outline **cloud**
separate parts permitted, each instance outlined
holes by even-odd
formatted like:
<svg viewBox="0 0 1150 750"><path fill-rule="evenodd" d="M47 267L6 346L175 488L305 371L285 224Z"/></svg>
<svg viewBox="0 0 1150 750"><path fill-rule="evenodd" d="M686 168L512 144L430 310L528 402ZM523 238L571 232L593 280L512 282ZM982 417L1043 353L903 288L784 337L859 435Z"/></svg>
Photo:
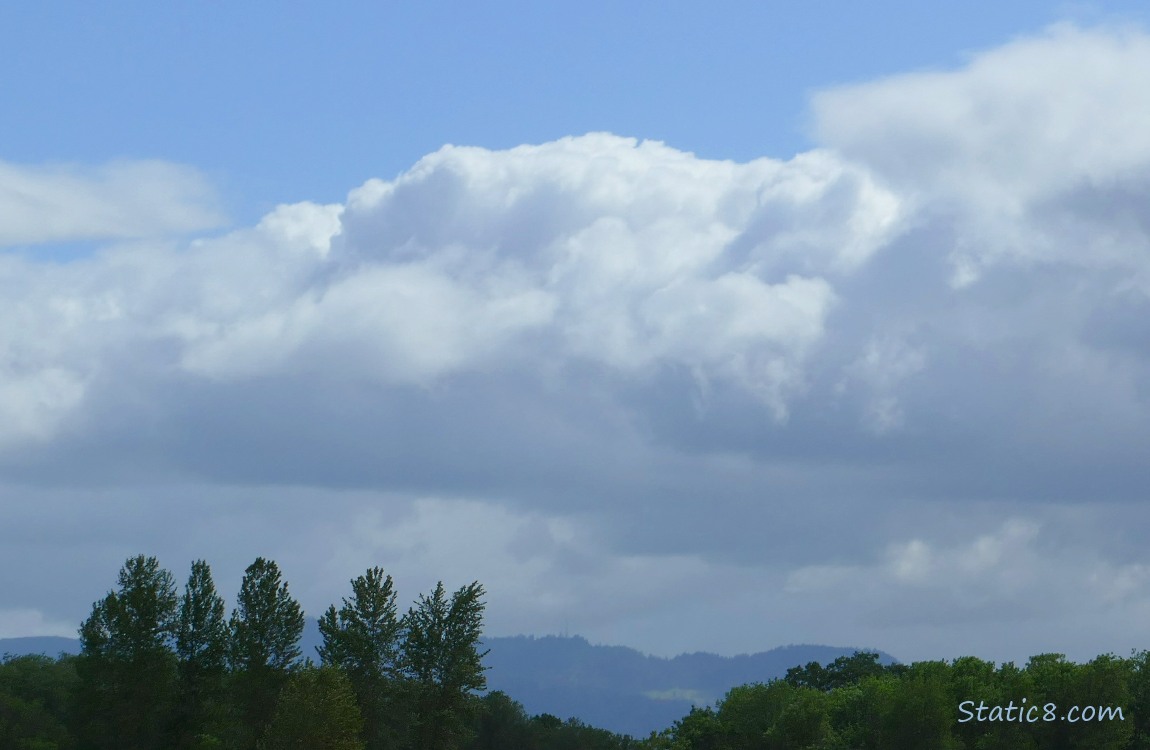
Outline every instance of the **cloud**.
<svg viewBox="0 0 1150 750"><path fill-rule="evenodd" d="M213 190L202 176L192 168L159 161L120 161L95 169L68 165L50 166L26 166L0 162L0 247L58 242L161 237L215 228L224 223Z"/></svg>
<svg viewBox="0 0 1150 750"><path fill-rule="evenodd" d="M806 566L789 571L784 588L789 596L808 601L835 600L856 631L873 633L917 631L937 652L956 653L955 641L963 642L962 653L999 654L1001 659L1023 650L1079 650L1069 633L1076 626L1099 633L1094 649L1122 652L1137 647L1137 637L1120 624L1140 619L1150 608L1150 566L1144 561L1122 563L1107 558L1103 550L1053 544L1039 521L1014 517L967 538L932 540L920 537L889 542L876 560L863 564ZM1078 659L1094 656L1084 648Z"/></svg>
<svg viewBox="0 0 1150 750"><path fill-rule="evenodd" d="M32 636L52 636L75 637L76 628L74 624L47 619L42 612L34 609L0 609L0 638L16 638Z"/></svg>
<svg viewBox="0 0 1150 750"><path fill-rule="evenodd" d="M667 610L668 603L677 600L685 586L703 585L716 579L714 566L694 555L653 555L619 554L606 547L586 519L535 512L519 513L489 503L445 498L421 498L415 501L411 513L399 518L378 509L365 508L356 519L352 535L343 537L332 567L363 570L371 560L389 559L397 581L406 581L407 591L428 589L436 583L429 570L460 585L472 580L501 582L496 588L489 587L490 610L488 621L492 632L512 634L523 631L554 632L566 625L582 633L604 633L633 618ZM488 533L476 534L475 529L486 529Z"/></svg>
<svg viewBox="0 0 1150 750"><path fill-rule="evenodd" d="M114 567L146 543L181 565L210 547L234 578L255 553L278 555L311 607L336 600L335 587L378 561L424 589L432 578L482 580L492 592L492 622L502 630L571 628L664 651L695 646L731 652L809 639L878 646L906 656L976 650L1022 658L1028 642L1081 653L1131 645L1146 599L1146 553L1133 532L1144 519L1150 415L1146 196L1150 196L1150 110L1140 76L1150 44L1138 30L1054 28L979 55L957 71L913 74L824 92L813 100L822 147L786 161L714 162L657 142L597 133L504 150L446 145L391 181L369 180L340 204L279 206L255 226L193 239L119 239L69 264L0 257L0 470L7 507L46 549ZM104 590L87 577L58 588L86 602ZM11 606L57 614L21 587ZM11 560L51 557L34 545ZM1026 626L1007 644L1000 628Z"/></svg>
<svg viewBox="0 0 1150 750"><path fill-rule="evenodd" d="M626 377L645 377L663 367L679 367L747 391L784 419L789 398L802 390L804 360L819 340L836 297L826 275L854 265L897 229L897 201L825 153L784 164L765 159L748 165L704 161L665 146L600 134L502 152L448 147L422 161L393 183L371 182L350 194L347 206L283 205L253 228L191 242L186 248L122 244L72 266L52 267L11 260L9 275L9 309L19 308L26 319L7 339L35 336L0 392L0 404L28 401L21 389L39 388L41 408L8 423L5 441L48 435L70 409L79 408L98 371L120 367L112 361L128 349L152 351L153 361L134 363L220 382L298 374L319 379L350 377L384 384L429 387L446 377L467 372L595 364ZM845 248L803 255L800 249L849 232L854 236ZM769 228L763 217L789 214L785 228Z"/></svg>
<svg viewBox="0 0 1150 750"><path fill-rule="evenodd" d="M869 165L885 183L894 186L933 221L951 223L955 236L948 254L953 267L953 283L959 286L974 282L988 265L999 263L1059 263L1094 269L1109 268L1135 274L1134 282L1147 291L1147 224L1143 213L1133 208L1150 187L1150 99L1136 72L1150 64L1150 38L1136 28L1086 30L1059 24L1040 35L1025 37L975 57L959 71L904 74L872 83L819 92L813 99L817 136L838 153Z"/></svg>

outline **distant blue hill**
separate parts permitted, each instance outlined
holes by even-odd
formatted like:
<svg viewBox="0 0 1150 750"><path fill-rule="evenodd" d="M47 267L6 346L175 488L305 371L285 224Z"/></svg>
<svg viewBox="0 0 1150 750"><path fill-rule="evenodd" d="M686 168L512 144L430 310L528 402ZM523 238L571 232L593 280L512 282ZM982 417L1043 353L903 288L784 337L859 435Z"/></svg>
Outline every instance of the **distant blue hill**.
<svg viewBox="0 0 1150 750"><path fill-rule="evenodd" d="M574 717L590 725L638 737L666 728L690 711L691 705L710 706L734 686L784 677L787 668L813 662L828 663L857 649L812 645L790 645L755 654L725 657L704 653L683 654L672 658L651 657L628 647L593 645L581 637L519 636L485 638L488 691L500 690L521 703L530 715L548 713L563 719ZM57 637L0 639L0 655L45 654L51 656L79 653L79 640ZM321 642L315 620L309 620L301 644L305 655L317 660L315 646ZM890 655L879 652L883 664L896 661Z"/></svg>
<svg viewBox="0 0 1150 750"><path fill-rule="evenodd" d="M734 686L784 677L787 669L814 661L825 664L837 658L854 653L857 649L812 645L790 645L755 654L726 657L705 653L684 654L671 658L651 657L628 647L593 645L582 637L543 637L520 636L486 639L489 690L501 690L522 704L530 714L549 713L561 718L576 717L588 724L639 737L668 727L693 707L712 705ZM883 664L896 661L889 654L879 653Z"/></svg>
<svg viewBox="0 0 1150 750"><path fill-rule="evenodd" d="M80 647L78 639L50 636L37 636L16 638L0 639L0 656L21 656L33 654L40 654L57 657L63 654L73 655L79 653Z"/></svg>

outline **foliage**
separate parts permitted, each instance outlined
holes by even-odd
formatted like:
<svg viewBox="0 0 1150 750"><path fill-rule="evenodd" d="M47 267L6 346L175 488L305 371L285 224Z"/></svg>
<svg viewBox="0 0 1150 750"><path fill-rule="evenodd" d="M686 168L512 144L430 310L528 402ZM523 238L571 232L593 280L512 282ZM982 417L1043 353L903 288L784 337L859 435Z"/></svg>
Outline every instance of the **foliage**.
<svg viewBox="0 0 1150 750"><path fill-rule="evenodd" d="M641 741L545 713L529 718L522 705L499 691L480 697L486 686L481 645L485 591L476 581L449 596L441 582L399 618L393 581L378 567L351 581L351 595L320 618L322 666L301 665L298 645L304 618L274 562L259 558L247 569L229 622L205 561L194 562L182 597L177 597L172 576L153 558L138 556L125 561L114 589L95 602L80 628L81 654L75 657L6 657L0 661L0 748L18 750L168 750L270 750L300 747L361 750L824 750L1150 750L1150 651L1125 658L1107 654L1079 665L1058 654L1038 654L1021 667L973 658L883 666L875 653L861 652L823 665L813 662L787 671L786 679L733 686L714 707L696 707L672 726ZM1019 719L1018 706L1044 712L1049 704L1063 714L1072 706L1121 709L1121 718L1078 722ZM1016 706L1013 719L963 721L959 706Z"/></svg>
<svg viewBox="0 0 1150 750"><path fill-rule="evenodd" d="M723 728L718 716L712 709L693 707L687 716L677 722L672 729L671 735L673 739L672 747L676 749L707 750L717 750L723 745Z"/></svg>
<svg viewBox="0 0 1150 750"><path fill-rule="evenodd" d="M56 660L37 655L6 658L0 662L0 748L53 748L57 750L72 747L71 735L67 728L69 700L77 679L73 658Z"/></svg>
<svg viewBox="0 0 1150 750"><path fill-rule="evenodd" d="M791 700L796 689L785 681L773 681L769 683L758 683L740 686L729 691L718 707L718 720L723 738L722 747L734 750L755 750L763 746L764 736L777 721Z"/></svg>
<svg viewBox="0 0 1150 750"><path fill-rule="evenodd" d="M318 622L323 641L319 651L323 664L338 667L348 675L364 721L364 732L368 750L377 750L397 744L406 733L402 707L402 687L400 683L400 656L402 645L403 624L399 618L393 581L381 568L375 567L351 581L352 597L343 599L341 609L331 606Z"/></svg>
<svg viewBox="0 0 1150 750"><path fill-rule="evenodd" d="M562 722L555 716L545 714L532 718L529 724L531 743L528 747L550 750L626 750L633 744L630 738L620 736L606 730L589 726L574 717Z"/></svg>
<svg viewBox="0 0 1150 750"><path fill-rule="evenodd" d="M414 745L427 750L447 750L461 746L469 737L474 704L471 693L487 688L481 654L478 648L482 634L485 590L477 581L456 591L449 601L441 581L430 596L421 595L416 605L409 610L403 621L406 636L401 669L409 682L408 688L413 714Z"/></svg>
<svg viewBox="0 0 1150 750"><path fill-rule="evenodd" d="M203 559L193 562L177 616L175 648L178 662L178 695L173 724L173 743L176 748L203 747L211 736L222 731L226 709L225 685L229 641L224 601L217 593L208 564Z"/></svg>
<svg viewBox="0 0 1150 750"><path fill-rule="evenodd" d="M808 687L823 691L828 691L856 684L868 677L875 677L885 674L897 674L901 672L901 665L893 665L886 667L879 662L879 654L875 652L859 651L851 655L838 658L825 667L816 662L811 662L802 667L794 667L786 671L785 681L795 687Z"/></svg>
<svg viewBox="0 0 1150 750"><path fill-rule="evenodd" d="M1150 651L1144 650L1134 653L1127 663L1129 669L1128 676L1129 705L1132 716L1129 721L1131 728L1130 750L1150 750Z"/></svg>
<svg viewBox="0 0 1150 750"><path fill-rule="evenodd" d="M512 699L501 691L494 691L480 698L473 729L473 739L468 745L468 750L509 750L534 747L531 723L522 705Z"/></svg>
<svg viewBox="0 0 1150 750"><path fill-rule="evenodd" d="M260 750L286 750L298 748L322 748L326 750L362 750L365 746L361 736L363 721L350 682L344 672L337 668L328 666L319 667L307 666L290 677L279 699L275 714L259 746Z"/></svg>
<svg viewBox="0 0 1150 750"><path fill-rule="evenodd" d="M246 569L229 626L230 634L229 662L234 674L232 681L234 704L239 713L238 737L236 743L241 748L253 748L274 715L277 700L301 654L298 643L304 629L304 617L301 607L290 594L276 563L259 557Z"/></svg>
<svg viewBox="0 0 1150 750"><path fill-rule="evenodd" d="M81 625L81 653L76 663L79 678L77 703L80 740L84 747L147 750L163 746L176 685L176 659L171 647L174 636L177 598L172 574L161 568L156 558L139 555L126 561L119 574L118 589L93 604L91 616Z"/></svg>

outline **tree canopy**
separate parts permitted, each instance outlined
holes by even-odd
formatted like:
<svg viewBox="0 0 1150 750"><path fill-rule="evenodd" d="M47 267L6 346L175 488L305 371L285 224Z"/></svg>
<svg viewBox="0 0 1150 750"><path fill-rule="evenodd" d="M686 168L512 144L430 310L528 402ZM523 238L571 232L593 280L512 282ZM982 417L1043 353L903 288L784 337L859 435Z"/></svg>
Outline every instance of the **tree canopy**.
<svg viewBox="0 0 1150 750"><path fill-rule="evenodd" d="M529 717L522 704L498 691L487 694L482 643L485 589L476 581L449 594L442 581L400 616L394 581L376 566L351 581L350 594L320 617L320 666L303 661L299 645L304 616L275 562L259 557L246 570L229 620L206 561L194 561L181 597L171 575L154 557L129 557L120 570L114 588L95 601L80 628L81 653L74 657L6 657L0 660L0 748L19 750L185 750L320 747L330 750L1048 750L1150 750L1150 651L1074 663L1061 654L1038 654L1021 666L967 658L883 665L874 652L858 652L823 665L813 662L789 669L784 678L733 686L712 706L697 706L670 727L639 740L545 713ZM1038 712L1038 719L1020 719L1020 706ZM1066 720L1074 706L1079 721Z"/></svg>

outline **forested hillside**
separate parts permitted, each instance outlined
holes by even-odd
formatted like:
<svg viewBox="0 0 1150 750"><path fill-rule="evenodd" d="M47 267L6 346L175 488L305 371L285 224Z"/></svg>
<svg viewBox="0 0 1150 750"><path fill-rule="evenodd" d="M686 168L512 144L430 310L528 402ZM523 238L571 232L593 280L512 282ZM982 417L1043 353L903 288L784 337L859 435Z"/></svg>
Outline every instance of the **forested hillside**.
<svg viewBox="0 0 1150 750"><path fill-rule="evenodd" d="M683 654L672 658L653 657L628 647L595 645L580 637L547 636L538 638L522 636L507 638L485 638L489 686L516 697L530 713L549 713L564 717L575 716L589 724L638 737L667 727L695 706L710 706L735 685L783 677L789 667L814 661L826 663L853 653L854 649L812 645L786 646L759 653L727 657L706 653ZM884 664L895 661L889 655L881 654Z"/></svg>

